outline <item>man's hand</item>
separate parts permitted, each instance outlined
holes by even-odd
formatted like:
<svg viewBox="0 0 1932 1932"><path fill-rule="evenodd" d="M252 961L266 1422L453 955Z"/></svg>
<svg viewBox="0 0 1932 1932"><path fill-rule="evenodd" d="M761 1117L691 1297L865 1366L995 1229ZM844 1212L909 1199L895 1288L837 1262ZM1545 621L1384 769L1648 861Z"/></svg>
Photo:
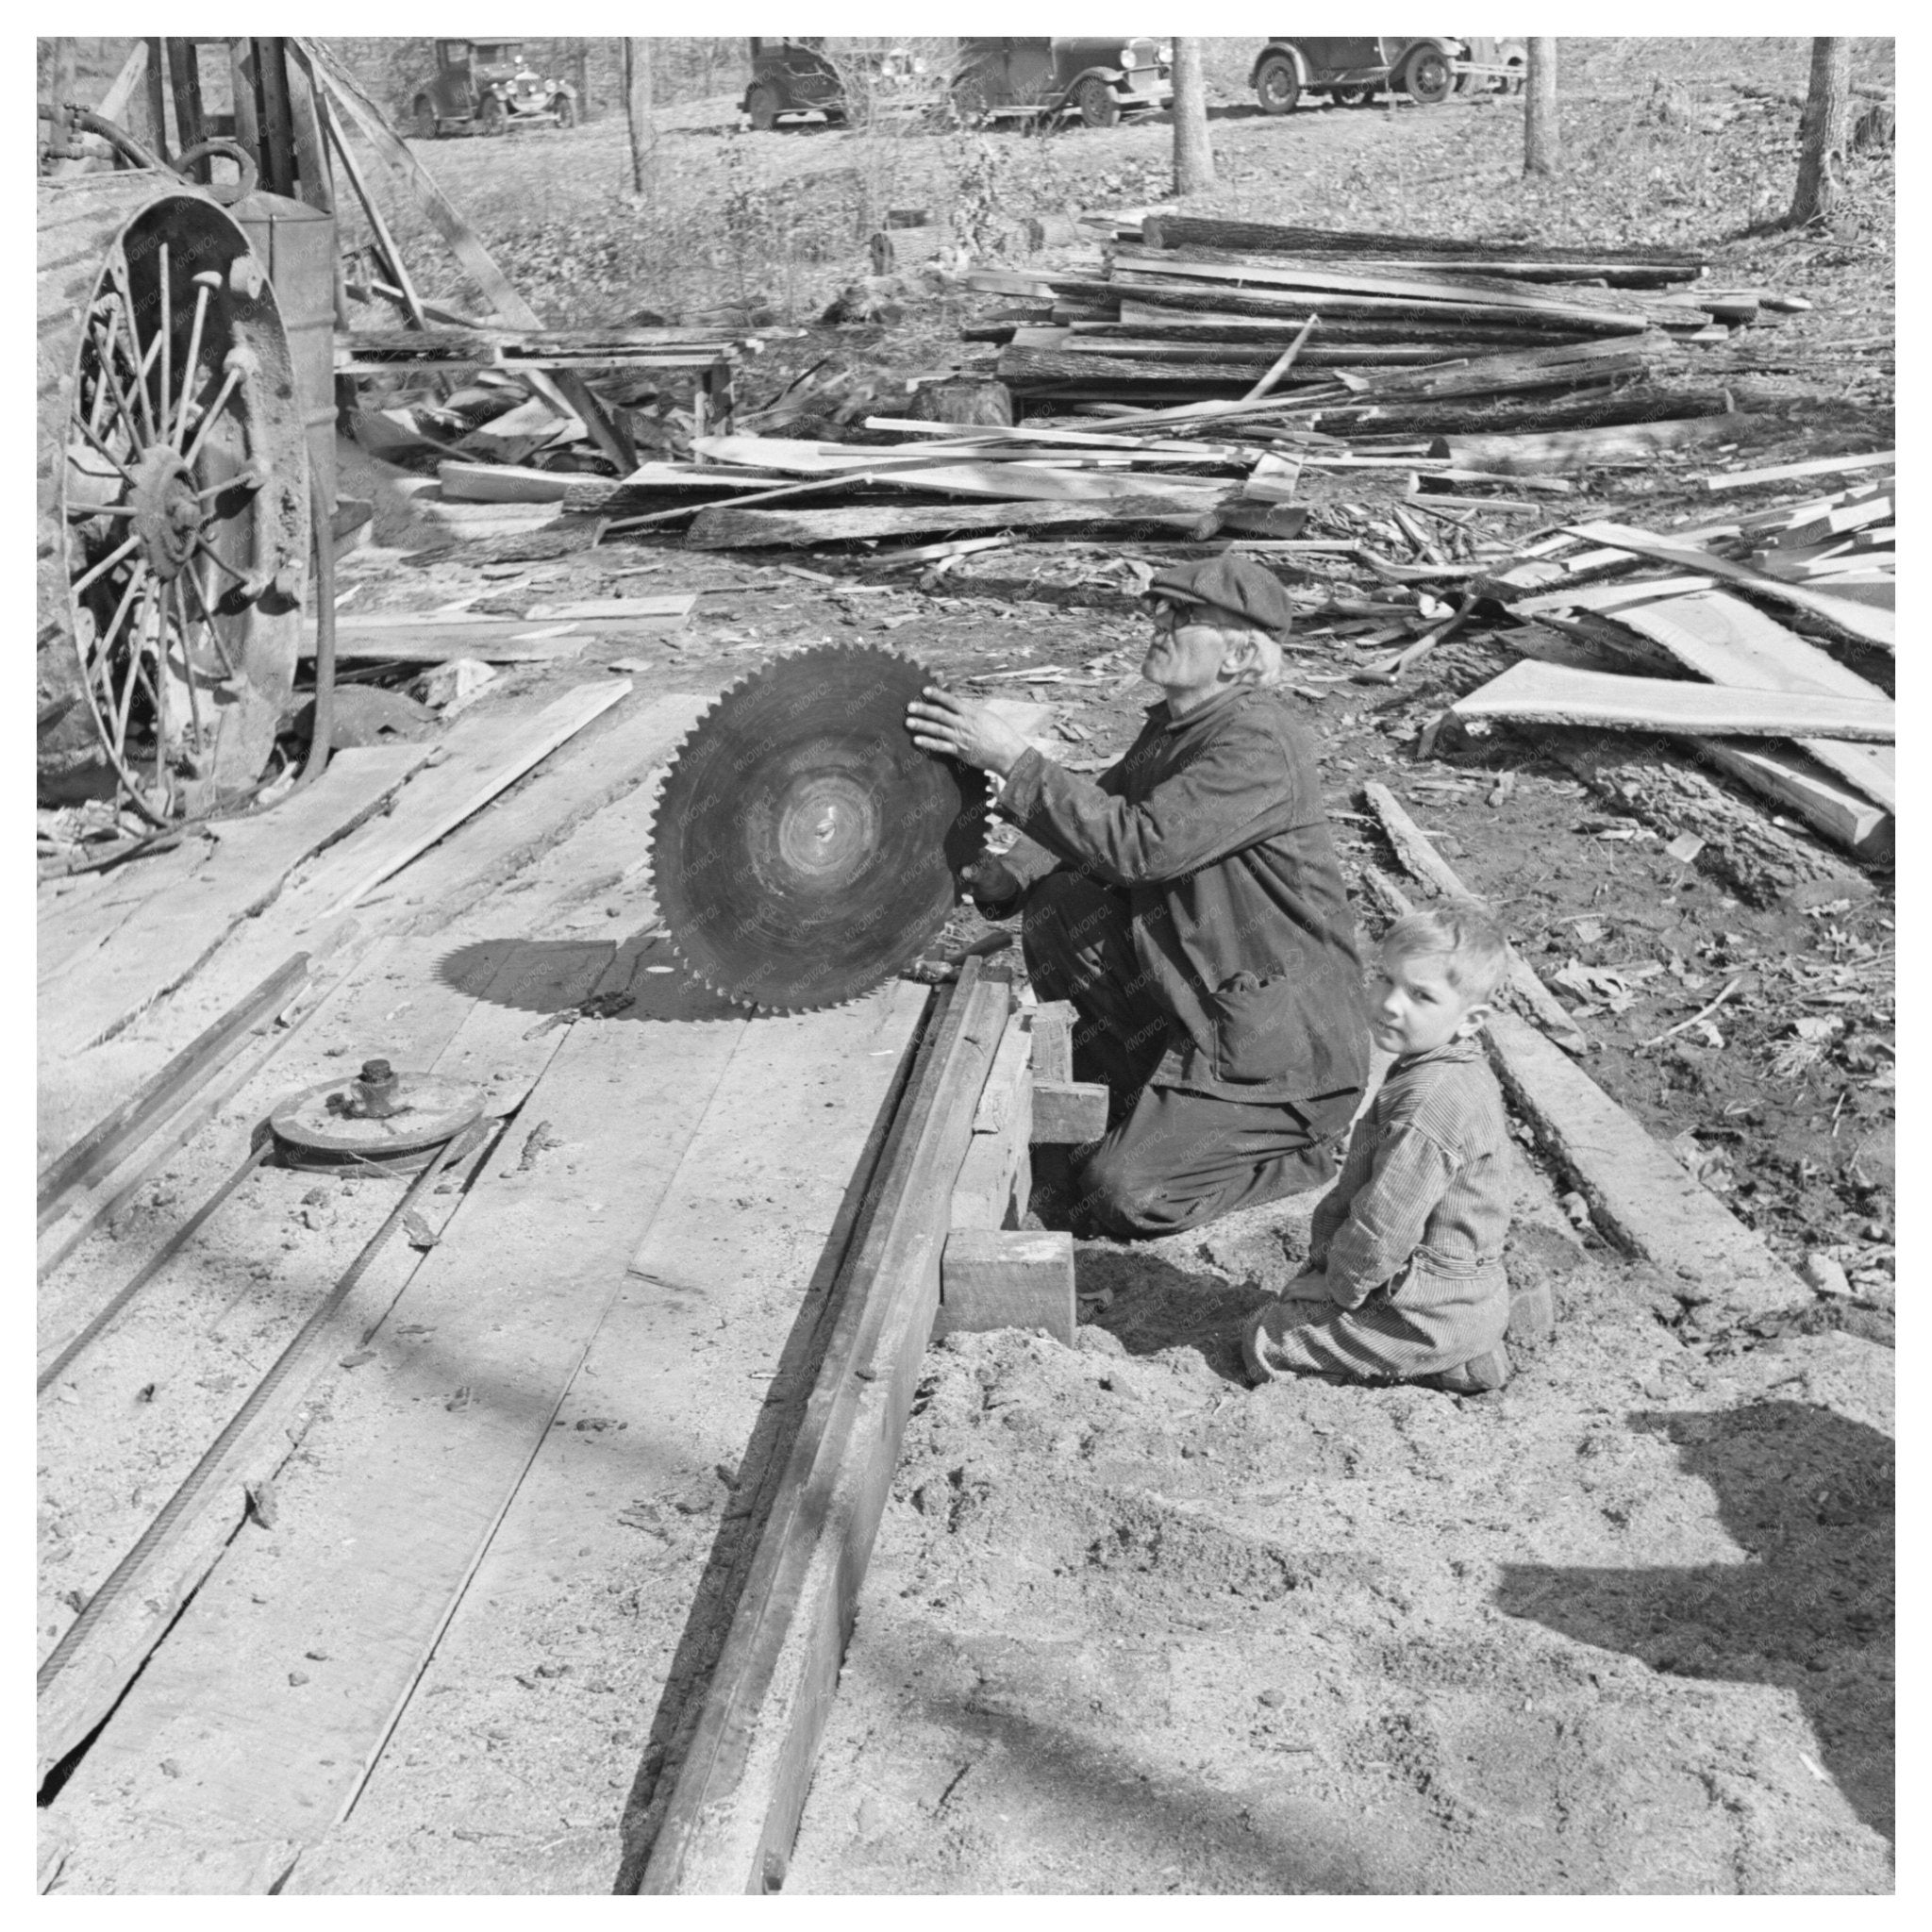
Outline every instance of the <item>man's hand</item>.
<svg viewBox="0 0 1932 1932"><path fill-rule="evenodd" d="M915 743L924 751L953 757L972 766L1005 776L1028 746L1024 737L983 705L964 699L938 687L926 687L921 699L908 705L907 723Z"/></svg>
<svg viewBox="0 0 1932 1932"><path fill-rule="evenodd" d="M1005 916L1024 890L1022 881L1000 857L990 855L963 869L962 876L969 888L974 902L984 916Z"/></svg>

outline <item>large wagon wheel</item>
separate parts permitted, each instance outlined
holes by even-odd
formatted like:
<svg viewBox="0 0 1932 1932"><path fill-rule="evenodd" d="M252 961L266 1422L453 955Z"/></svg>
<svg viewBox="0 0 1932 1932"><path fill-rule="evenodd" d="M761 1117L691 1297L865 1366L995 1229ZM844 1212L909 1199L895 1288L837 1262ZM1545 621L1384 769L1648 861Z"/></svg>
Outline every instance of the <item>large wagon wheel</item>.
<svg viewBox="0 0 1932 1932"><path fill-rule="evenodd" d="M245 802L266 767L295 673L308 540L306 457L286 331L243 231L212 201L167 176L139 172L42 184L40 216L39 759L42 794L52 800L120 791L157 824Z"/></svg>

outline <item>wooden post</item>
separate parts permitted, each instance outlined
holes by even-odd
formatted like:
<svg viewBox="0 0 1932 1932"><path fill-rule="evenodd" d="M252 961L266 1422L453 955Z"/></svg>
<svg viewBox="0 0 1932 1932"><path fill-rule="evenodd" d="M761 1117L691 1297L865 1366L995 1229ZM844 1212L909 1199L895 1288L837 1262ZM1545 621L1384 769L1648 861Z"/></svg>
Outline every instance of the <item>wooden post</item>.
<svg viewBox="0 0 1932 1932"><path fill-rule="evenodd" d="M576 89L578 116L580 123L589 119L591 106L589 58L589 41L583 37L576 37L573 42L572 58L574 84Z"/></svg>
<svg viewBox="0 0 1932 1932"><path fill-rule="evenodd" d="M1560 167L1560 140L1557 98L1557 40L1553 37L1531 37L1527 44L1527 81L1524 103L1525 151L1524 171L1525 175L1552 175Z"/></svg>
<svg viewBox="0 0 1932 1932"><path fill-rule="evenodd" d="M1850 84L1850 41L1840 37L1818 37L1813 39L1809 88L1802 123L1802 150L1795 192L1785 225L1795 228L1830 215L1839 198L1838 172L1842 163L1849 125Z"/></svg>
<svg viewBox="0 0 1932 1932"><path fill-rule="evenodd" d="M207 138L200 87L198 46L192 39L174 37L164 41L173 88L179 152L201 144ZM207 186L212 179L212 160L206 158L192 164L192 177Z"/></svg>
<svg viewBox="0 0 1932 1932"><path fill-rule="evenodd" d="M285 38L270 37L252 42L260 144L261 188L294 199L297 192L298 151L289 80Z"/></svg>
<svg viewBox="0 0 1932 1932"><path fill-rule="evenodd" d="M269 156L264 150L259 111L258 43L252 38L239 37L227 41L234 139L250 153L256 162L260 189L273 192L287 192L272 181Z"/></svg>
<svg viewBox="0 0 1932 1932"><path fill-rule="evenodd" d="M145 95L149 123L148 144L159 158L166 160L172 156L167 138L166 88L164 62L164 42L158 36L147 40L148 56L145 64ZM176 152L180 144L177 138Z"/></svg>
<svg viewBox="0 0 1932 1932"><path fill-rule="evenodd" d="M1174 192L1182 197L1213 187L1217 175L1207 118L1200 40L1193 37L1174 37Z"/></svg>
<svg viewBox="0 0 1932 1932"><path fill-rule="evenodd" d="M653 42L648 38L628 38L624 41L626 110L634 192L641 194L644 192L648 170L649 152L654 141L652 123L653 70Z"/></svg>

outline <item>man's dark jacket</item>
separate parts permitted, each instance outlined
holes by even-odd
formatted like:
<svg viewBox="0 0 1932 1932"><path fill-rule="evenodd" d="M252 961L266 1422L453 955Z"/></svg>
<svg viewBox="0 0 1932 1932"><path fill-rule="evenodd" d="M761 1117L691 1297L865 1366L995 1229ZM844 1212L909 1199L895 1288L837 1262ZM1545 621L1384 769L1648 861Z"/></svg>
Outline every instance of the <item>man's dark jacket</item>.
<svg viewBox="0 0 1932 1932"><path fill-rule="evenodd" d="M1328 1121L1362 1086L1370 1058L1353 921L1320 793L1312 742L1285 692L1241 685L1171 721L1165 701L1147 709L1147 724L1123 759L1091 782L1027 750L1006 777L998 808L1028 836L1005 861L1025 884L1060 865L1126 892L1138 957L1150 991L1177 1025L1153 1083L1247 1102L1290 1102Z"/></svg>

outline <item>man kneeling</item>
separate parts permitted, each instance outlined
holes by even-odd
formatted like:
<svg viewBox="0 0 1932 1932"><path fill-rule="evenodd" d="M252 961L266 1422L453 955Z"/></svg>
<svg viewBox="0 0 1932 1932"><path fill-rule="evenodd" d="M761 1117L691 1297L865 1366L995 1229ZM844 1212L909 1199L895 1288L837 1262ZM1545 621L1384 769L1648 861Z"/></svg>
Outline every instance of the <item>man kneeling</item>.
<svg viewBox="0 0 1932 1932"><path fill-rule="evenodd" d="M1226 555L1160 574L1148 588L1155 631L1141 674L1164 692L1128 753L1093 781L1054 765L987 708L935 688L909 708L908 725L922 749L948 754L1003 777L995 807L1025 835L1010 854L982 862L973 876L975 902L991 918L1022 914L1024 955L1036 992L1076 1007L1075 1074L1107 1082L1112 1102L1107 1136L1074 1161L1074 1231L1134 1239L1169 1234L1329 1181L1336 1141L1355 1114L1369 1062L1354 924L1320 793L1312 741L1276 681L1292 606L1271 573Z"/></svg>

